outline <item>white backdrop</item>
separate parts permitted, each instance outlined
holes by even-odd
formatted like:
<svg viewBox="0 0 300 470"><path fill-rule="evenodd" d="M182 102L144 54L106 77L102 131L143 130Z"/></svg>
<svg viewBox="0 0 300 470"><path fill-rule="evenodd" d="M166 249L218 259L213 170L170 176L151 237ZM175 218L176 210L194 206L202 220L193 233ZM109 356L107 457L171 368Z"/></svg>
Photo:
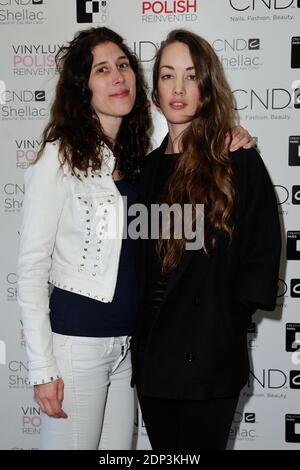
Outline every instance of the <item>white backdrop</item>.
<svg viewBox="0 0 300 470"><path fill-rule="evenodd" d="M168 31L174 28L184 27L204 36L211 42L221 59L237 99L241 123L257 139L258 145L277 191L284 236L281 277L279 284L277 310L271 313L257 312L249 335L252 369L248 386L244 388L231 431L229 447L237 449L300 449L300 443L300 319L299 315L300 289L300 176L300 0L178 0L172 1L112 0L102 1L66 0L0 0L0 33L1 55L0 73L1 205L0 213L2 241L1 245L0 312L0 449L38 449L38 436L40 432L40 411L32 398L32 390L27 384L27 364L20 313L16 301L16 265L20 211L24 194L23 173L35 156L42 130L47 121L55 81L54 56L60 45L71 39L76 31L92 26L106 25L123 35L142 61L146 75L149 80L155 50ZM140 415L137 411L137 444L139 449L149 449L149 444ZM165 124L160 115L155 115L156 131L154 137L154 145L160 142L166 130Z"/></svg>

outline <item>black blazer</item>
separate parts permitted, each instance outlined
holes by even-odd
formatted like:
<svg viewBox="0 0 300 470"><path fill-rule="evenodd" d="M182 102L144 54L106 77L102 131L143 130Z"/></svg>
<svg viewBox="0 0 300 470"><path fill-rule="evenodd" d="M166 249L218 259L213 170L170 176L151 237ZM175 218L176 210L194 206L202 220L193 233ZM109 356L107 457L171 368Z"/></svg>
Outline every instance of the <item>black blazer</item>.
<svg viewBox="0 0 300 470"><path fill-rule="evenodd" d="M207 256L203 250L185 252L179 265L171 276L160 311L153 322L140 369L140 350L146 346L141 344L140 329L143 313L141 307L136 331L133 338L133 377L141 393L148 396L172 399L206 399L230 396L238 393L248 380L249 364L246 338L248 325L252 314L256 309L271 310L275 309L281 246L280 229L276 199L271 181L261 158L255 149L247 150L241 149L231 154L234 162L236 185L239 195L235 219L235 228L231 245L220 243L213 255ZM160 160L163 156L167 142L166 138L161 146L148 156L140 186L140 201L149 206L153 196L153 187ZM138 258L139 262L141 306L146 283L145 272L147 249L147 241L141 240Z"/></svg>

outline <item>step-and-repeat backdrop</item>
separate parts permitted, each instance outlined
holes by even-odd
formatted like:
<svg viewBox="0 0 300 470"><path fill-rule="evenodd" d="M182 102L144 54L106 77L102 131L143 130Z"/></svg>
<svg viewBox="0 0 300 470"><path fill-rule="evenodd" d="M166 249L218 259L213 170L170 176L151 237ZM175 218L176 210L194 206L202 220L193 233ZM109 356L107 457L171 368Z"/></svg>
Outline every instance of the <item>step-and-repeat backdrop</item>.
<svg viewBox="0 0 300 470"><path fill-rule="evenodd" d="M276 312L257 312L249 330L248 345L251 356L251 372L248 385L243 389L230 434L229 448L242 449L300 449L300 443L300 242L300 0L171 0L167 1L119 0L94 1L80 0L0 0L0 35L1 53L0 76L0 137L1 141L0 204L1 249L0 280L0 449L37 449L40 430L40 410L32 397L32 391L27 382L28 373L23 329L16 297L16 266L21 206L24 195L23 173L35 156L39 145L41 132L49 117L49 109L57 76L54 64L54 57L60 46L72 38L75 32L92 26L105 25L122 34L142 62L147 78L151 84L151 68L157 47L170 29L183 27L202 35L209 40L220 57L235 95L241 123L257 140L257 144L277 190L279 211L281 215L284 241ZM137 448L150 449L142 417L137 409L136 420ZM155 114L154 146L160 142L166 130L165 122L159 114Z"/></svg>

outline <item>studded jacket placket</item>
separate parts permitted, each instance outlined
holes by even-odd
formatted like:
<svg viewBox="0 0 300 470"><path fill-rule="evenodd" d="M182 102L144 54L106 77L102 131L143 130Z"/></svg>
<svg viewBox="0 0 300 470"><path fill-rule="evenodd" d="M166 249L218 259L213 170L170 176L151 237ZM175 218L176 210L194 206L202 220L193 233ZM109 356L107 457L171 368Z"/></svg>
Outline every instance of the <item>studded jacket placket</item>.
<svg viewBox="0 0 300 470"><path fill-rule="evenodd" d="M112 178L116 159L110 149L104 148L102 168L94 173L89 169L87 175L79 171L75 176L66 165L61 166L58 149L58 143L48 143L41 158L25 172L25 196L23 204L18 265L18 301L21 308L29 365L29 382L33 384L46 383L61 376L52 352L52 335L49 316L49 290L53 286L104 302L111 302L114 296L121 248L124 219L122 198Z"/></svg>

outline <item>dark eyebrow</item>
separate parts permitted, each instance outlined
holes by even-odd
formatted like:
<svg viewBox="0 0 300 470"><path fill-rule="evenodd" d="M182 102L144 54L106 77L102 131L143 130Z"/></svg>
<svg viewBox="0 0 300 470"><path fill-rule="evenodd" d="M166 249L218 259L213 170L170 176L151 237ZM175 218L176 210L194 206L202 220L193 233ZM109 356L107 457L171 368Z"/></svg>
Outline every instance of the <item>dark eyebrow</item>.
<svg viewBox="0 0 300 470"><path fill-rule="evenodd" d="M92 68L98 67L98 66L107 64L109 62L107 61L101 61L103 62L99 62L93 65ZM129 60L127 56L126 55L122 55L121 57L120 55L117 59L117 61L120 60L125 59Z"/></svg>
<svg viewBox="0 0 300 470"><path fill-rule="evenodd" d="M165 67L171 70L174 70L174 67L169 65L162 65L160 68L160 69ZM193 66L190 67L186 68L186 71L192 70L196 68Z"/></svg>

